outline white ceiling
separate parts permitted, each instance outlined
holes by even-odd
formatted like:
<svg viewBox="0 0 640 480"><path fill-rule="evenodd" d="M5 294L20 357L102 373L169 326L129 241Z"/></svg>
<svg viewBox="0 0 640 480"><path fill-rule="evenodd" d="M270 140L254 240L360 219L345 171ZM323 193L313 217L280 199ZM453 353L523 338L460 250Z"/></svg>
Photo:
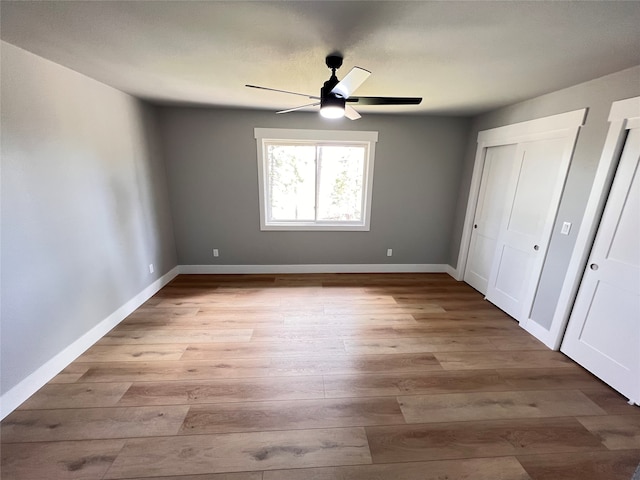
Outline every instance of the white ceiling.
<svg viewBox="0 0 640 480"><path fill-rule="evenodd" d="M420 106L388 107L360 106L360 112L387 112L472 114L506 105L640 64L640 1L542 1L530 2L440 1L390 2L356 1L260 1L24 1L1 0L1 39L141 98L157 102L274 109L284 109L307 103L304 98L245 88L246 83L316 95L330 73L323 62L326 55L336 49L345 55L344 66L337 73L341 79L354 64L374 72L356 94L382 96L423 96Z"/></svg>

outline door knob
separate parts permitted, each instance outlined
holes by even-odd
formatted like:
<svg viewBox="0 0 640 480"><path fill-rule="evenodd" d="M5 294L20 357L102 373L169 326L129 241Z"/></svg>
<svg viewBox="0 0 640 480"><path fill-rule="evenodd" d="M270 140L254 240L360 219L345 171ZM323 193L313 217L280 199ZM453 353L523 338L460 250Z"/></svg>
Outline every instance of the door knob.
<svg viewBox="0 0 640 480"><path fill-rule="evenodd" d="M598 270L599 266L597 265L599 264L593 263L589 265L590 269L594 271Z"/></svg>
<svg viewBox="0 0 640 480"><path fill-rule="evenodd" d="M539 245L534 245L534 247L533 247L535 251L538 251L539 249Z"/></svg>

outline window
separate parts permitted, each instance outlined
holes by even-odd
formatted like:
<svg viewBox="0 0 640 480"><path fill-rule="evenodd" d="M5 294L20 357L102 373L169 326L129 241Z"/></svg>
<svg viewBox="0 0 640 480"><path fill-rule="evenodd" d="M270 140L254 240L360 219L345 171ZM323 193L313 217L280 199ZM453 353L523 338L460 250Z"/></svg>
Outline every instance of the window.
<svg viewBox="0 0 640 480"><path fill-rule="evenodd" d="M377 132L351 131L329 131L274 129L255 128L255 136L257 141L261 230L334 230L369 231L370 221L374 157Z"/></svg>

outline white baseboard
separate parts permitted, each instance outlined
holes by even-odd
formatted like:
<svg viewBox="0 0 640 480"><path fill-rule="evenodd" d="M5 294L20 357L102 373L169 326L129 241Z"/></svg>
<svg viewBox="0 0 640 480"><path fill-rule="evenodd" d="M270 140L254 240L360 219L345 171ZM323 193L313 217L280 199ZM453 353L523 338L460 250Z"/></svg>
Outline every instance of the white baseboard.
<svg viewBox="0 0 640 480"><path fill-rule="evenodd" d="M301 274L308 273L450 273L451 266L444 264L317 264L295 265L179 265L180 274L280 274L297 273Z"/></svg>
<svg viewBox="0 0 640 480"><path fill-rule="evenodd" d="M179 274L179 267L175 267L143 290L78 339L4 394L0 397L0 419L4 418L66 367L147 300Z"/></svg>
<svg viewBox="0 0 640 480"><path fill-rule="evenodd" d="M452 277L457 280L460 281L463 279L459 277L459 273L457 269L450 265L445 265L446 269L446 273L447 273Z"/></svg>

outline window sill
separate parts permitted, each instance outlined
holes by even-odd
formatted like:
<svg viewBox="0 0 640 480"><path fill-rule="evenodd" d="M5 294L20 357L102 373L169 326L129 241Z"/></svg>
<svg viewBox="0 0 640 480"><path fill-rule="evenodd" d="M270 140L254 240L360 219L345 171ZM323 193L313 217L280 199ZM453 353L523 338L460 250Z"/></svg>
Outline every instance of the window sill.
<svg viewBox="0 0 640 480"><path fill-rule="evenodd" d="M302 224L298 223L294 224L282 223L277 223L275 224L261 225L260 231L370 231L370 226L361 224Z"/></svg>

